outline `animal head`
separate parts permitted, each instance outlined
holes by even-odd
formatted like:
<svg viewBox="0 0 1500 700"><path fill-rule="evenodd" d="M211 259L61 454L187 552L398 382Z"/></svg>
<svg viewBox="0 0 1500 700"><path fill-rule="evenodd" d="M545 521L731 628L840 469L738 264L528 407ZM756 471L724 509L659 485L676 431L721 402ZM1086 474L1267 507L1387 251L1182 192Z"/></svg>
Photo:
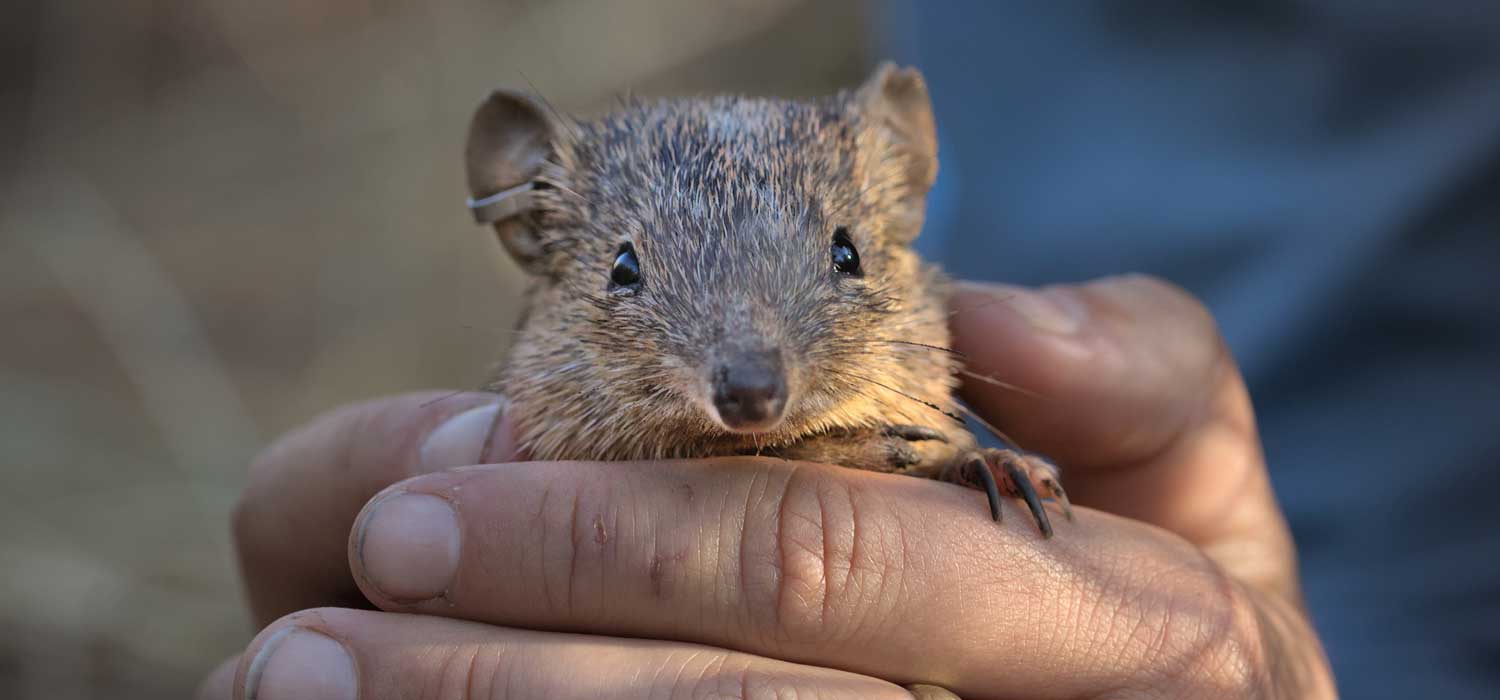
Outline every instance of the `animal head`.
<svg viewBox="0 0 1500 700"><path fill-rule="evenodd" d="M501 382L505 391L534 412L565 405L529 431L533 451L545 457L569 454L543 424L597 429L611 445L598 445L593 456L650 456L657 453L611 427L632 425L635 435L671 434L682 444L744 439L771 444L830 429L874 425L895 415L921 416L935 374L948 389L948 358L912 348L946 344L945 319L922 290L930 273L908 246L921 229L926 195L937 175L936 142L930 99L917 71L884 65L858 89L811 101L726 97L629 103L596 121L573 122L523 93L496 92L480 107L472 121L466 155L471 205L480 221L491 223L507 252L535 281L521 335Z"/></svg>

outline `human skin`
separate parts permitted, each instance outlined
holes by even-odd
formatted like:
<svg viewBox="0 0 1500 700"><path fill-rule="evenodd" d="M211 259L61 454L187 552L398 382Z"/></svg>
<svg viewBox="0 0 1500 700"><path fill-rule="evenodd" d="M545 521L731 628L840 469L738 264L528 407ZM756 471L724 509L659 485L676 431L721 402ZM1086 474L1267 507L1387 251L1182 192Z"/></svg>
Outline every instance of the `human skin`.
<svg viewBox="0 0 1500 700"><path fill-rule="evenodd" d="M258 634L244 653L215 670L200 690L202 700L303 698L756 697L910 697L899 684L933 682L966 698L1335 697L1325 656L1301 604L1294 549L1270 486L1245 386L1208 313L1185 292L1150 278L1132 276L1037 290L965 284L953 300L955 341L971 370L1017 388L970 380L963 395L976 410L1024 445L1061 463L1079 517L1043 541L1022 508L1008 507L1000 525L989 520L981 493L933 481L821 465L748 458L655 463L523 462L464 467L516 457L496 397L468 393L433 403L433 395L402 396L345 408L283 438L257 459L235 514L235 535Z"/></svg>

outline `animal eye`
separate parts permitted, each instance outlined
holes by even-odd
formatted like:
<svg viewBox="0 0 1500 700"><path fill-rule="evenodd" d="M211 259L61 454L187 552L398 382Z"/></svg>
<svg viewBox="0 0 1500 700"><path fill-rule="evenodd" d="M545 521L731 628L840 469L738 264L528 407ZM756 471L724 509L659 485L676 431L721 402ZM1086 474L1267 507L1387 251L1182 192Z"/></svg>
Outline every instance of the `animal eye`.
<svg viewBox="0 0 1500 700"><path fill-rule="evenodd" d="M831 250L832 261L834 269L841 274L852 276L861 276L862 272L859 255L848 234L847 228L841 226L835 229Z"/></svg>
<svg viewBox="0 0 1500 700"><path fill-rule="evenodd" d="M610 276L611 288L637 288L641 283L639 264L636 254L631 243L627 242L621 246L614 261Z"/></svg>

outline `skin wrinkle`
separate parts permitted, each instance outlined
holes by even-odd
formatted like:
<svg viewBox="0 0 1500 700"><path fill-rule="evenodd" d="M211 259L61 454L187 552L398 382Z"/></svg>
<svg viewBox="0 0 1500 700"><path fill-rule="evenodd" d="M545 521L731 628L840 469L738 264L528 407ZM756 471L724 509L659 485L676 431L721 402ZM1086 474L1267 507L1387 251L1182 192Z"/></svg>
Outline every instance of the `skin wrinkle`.
<svg viewBox="0 0 1500 700"><path fill-rule="evenodd" d="M468 548L484 546L482 537L471 537L463 531L463 523L467 522L463 516L464 512L463 499L460 494L461 483L455 483L448 488L444 498L457 514L460 525L460 559L472 562L476 559L481 572L481 580L490 581L500 580L500 573L495 568L500 563L490 557L463 557L462 553ZM452 601L452 592L463 585L463 565L455 567L454 575L447 588L441 595L444 600ZM372 585L366 580L366 585ZM365 578L361 572L361 578Z"/></svg>
<svg viewBox="0 0 1500 700"><path fill-rule="evenodd" d="M503 675L505 692L502 697L506 700L513 698L519 698L520 694L515 690L522 668L515 661L515 654L506 653L503 646L497 653L499 660L494 671L496 675ZM494 684L492 679L492 691Z"/></svg>
<svg viewBox="0 0 1500 700"><path fill-rule="evenodd" d="M576 486L571 489L570 509L568 522L569 526L568 546L568 570L566 580L566 597L569 614L576 615L580 612L575 595L575 584L578 576L577 569L582 550L581 535L578 524L580 505L582 498L581 487Z"/></svg>
<svg viewBox="0 0 1500 700"><path fill-rule="evenodd" d="M612 586L609 576L609 571L617 571L626 569L619 562L619 542L620 538L619 523L621 516L617 500L611 499L605 501L611 524L605 526L602 513L595 516L596 534L594 541L598 548L598 559L600 563L595 589L599 595L594 602L596 610L601 611L601 618L613 608L607 604L606 593Z"/></svg>
<svg viewBox="0 0 1500 700"><path fill-rule="evenodd" d="M1057 627L1078 630L1097 629L1087 623L1092 614L1097 614L1098 605L1090 605L1087 598L1079 594L1076 586L1059 587L1050 606L1059 610L1059 621L1066 623ZM1055 629L1050 629L1046 638L1038 643L1042 649L1056 649L1063 653L1072 652L1087 660L1090 667L1101 667L1107 665L1103 659L1103 645L1096 635L1071 635L1063 636Z"/></svg>
<svg viewBox="0 0 1500 700"><path fill-rule="evenodd" d="M737 682L737 687L738 694L734 700L751 700L750 678L748 671L748 664L741 664L732 675L732 682ZM721 660L718 671L722 674L724 664Z"/></svg>
<svg viewBox="0 0 1500 700"><path fill-rule="evenodd" d="M743 556L740 574L744 595L741 602L745 607L748 634L758 636L763 643L773 644L777 641L776 632L781 626L779 596L784 584L784 560L780 546L783 530L782 513L786 503L787 491L801 469L793 463L793 469L781 476L781 483L773 488L774 471L764 466L759 467L752 483L757 494L755 502L770 514L770 524L753 523L749 516L752 511L747 509L739 531L735 533L744 552L755 542L768 546L770 551L766 557L766 584L761 590L751 586L755 581L754 569ZM770 615L769 624L764 616Z"/></svg>
<svg viewBox="0 0 1500 700"><path fill-rule="evenodd" d="M1143 601L1147 599L1155 581L1180 579L1171 575L1186 569L1198 572L1192 579L1191 594L1179 593L1160 603L1146 602L1137 604L1142 611L1159 610L1162 615L1155 643L1143 648L1139 659L1125 665L1127 669L1155 670L1146 677L1127 673L1131 685L1144 689L1158 687L1158 683L1177 681L1186 678L1202 680L1205 668L1213 668L1215 659L1225 655L1238 656L1237 636L1246 633L1237 623L1243 603L1233 583L1221 569L1201 559L1203 566L1193 567L1186 564L1161 571L1139 584L1139 592L1129 600ZM1121 649L1131 649L1133 633ZM1149 623L1149 614L1141 618ZM1209 581L1202 583L1206 575ZM1185 616L1186 622L1178 621Z"/></svg>
<svg viewBox="0 0 1500 700"><path fill-rule="evenodd" d="M828 487L841 497L839 516L831 526L835 533L849 533L848 546L835 548L824 560L829 571L843 570L843 585L829 589L825 599L823 620L833 619L835 611L852 612L856 615L842 614L837 616L841 633L836 637L840 643L848 643L870 633L870 626L879 626L879 620L886 615L884 595L885 581L889 575L890 562L885 554L882 540L884 533L880 528L861 527L858 504L864 492L857 483L831 479ZM861 551L861 538L873 538ZM825 515L825 528L829 527L830 519Z"/></svg>
<svg viewBox="0 0 1500 700"><path fill-rule="evenodd" d="M1141 667L1152 667L1154 660L1165 655L1169 620L1153 620L1151 606L1143 604L1148 591L1164 577L1164 572L1154 571L1141 576L1117 576L1098 585L1091 593L1111 618L1107 628L1112 632L1123 630L1109 635L1109 645L1116 650L1115 668L1125 672ZM1170 616L1169 610L1162 613Z"/></svg>
<svg viewBox="0 0 1500 700"><path fill-rule="evenodd" d="M1150 630L1149 605L1138 605L1156 575L1143 579L1129 575L1137 565L1130 556L1117 565L1088 566L1070 578L1071 588L1079 600L1092 602L1089 619L1095 621L1082 628L1100 631L1090 647L1102 661L1101 682L1128 683L1138 669L1150 667L1145 660L1135 657L1137 650L1133 645L1142 630Z"/></svg>
<svg viewBox="0 0 1500 700"><path fill-rule="evenodd" d="M486 657L485 650L481 644L466 645L468 650L464 686L464 700L478 700L492 698L494 686L494 668L490 668L490 674L481 674L480 670ZM489 680L486 686L486 692L481 692L479 685L482 675L488 675Z"/></svg>
<svg viewBox="0 0 1500 700"><path fill-rule="evenodd" d="M832 553L835 543L830 535L829 505L826 499L826 490L821 483L815 483L814 495L816 500L818 517L814 527L819 536L821 548L820 564L817 568L821 574L823 591L819 604L817 626L822 629L830 620L830 609L836 584L834 580L837 570L832 557ZM845 581L847 585L849 572L845 571Z"/></svg>
<svg viewBox="0 0 1500 700"><path fill-rule="evenodd" d="M862 552L860 546L862 536L866 536L867 528L862 531L857 499L855 490L850 486L849 500L849 515L850 545L848 557L849 577L852 581L860 565ZM871 618L867 616L857 620L851 626L851 636L858 637ZM883 593L885 589L885 575L878 575L875 596L875 601L883 600Z"/></svg>
<svg viewBox="0 0 1500 700"><path fill-rule="evenodd" d="M1089 655L1099 661L1099 666L1120 674L1128 673L1129 666L1112 642L1112 630L1120 619L1116 610L1102 593L1121 584L1119 575L1106 573L1106 578L1091 584L1088 578L1081 576L1072 580L1069 587L1078 603L1081 615L1086 608L1088 616L1079 623L1078 629L1097 630L1090 641ZM1128 572L1133 563L1129 558L1116 556L1116 564L1099 567L1102 572Z"/></svg>
<svg viewBox="0 0 1500 700"><path fill-rule="evenodd" d="M704 650L694 650L685 655L678 653L674 653L676 670L669 688L669 696L676 695L676 691L683 689L686 683L684 678L705 652ZM701 670L692 674L691 687L688 691L690 697L697 695L698 690L708 678Z"/></svg>
<svg viewBox="0 0 1500 700"><path fill-rule="evenodd" d="M740 598L747 617L745 634L755 634L758 627L755 623L753 610L757 609L759 601L754 600L754 593L750 585L749 574L750 569L749 558L750 536L749 538L750 516L755 498L755 490L766 476L765 471L758 471L754 475L746 492L745 501L742 507L744 525L737 532L737 565L736 576ZM779 552L773 559L773 567L779 563ZM779 577L773 569L773 578L779 582ZM772 607L772 615L776 615L776 609ZM777 526L779 519L771 525Z"/></svg>
<svg viewBox="0 0 1500 700"><path fill-rule="evenodd" d="M552 485L550 481L543 491L539 508L535 517L539 533L538 540L540 544L537 551L539 565L537 569L541 575L541 589L548 611L555 617L564 611L554 600L552 593L554 587L548 573L548 516L548 505L552 492Z"/></svg>
<svg viewBox="0 0 1500 700"><path fill-rule="evenodd" d="M1230 687L1256 691L1257 696L1265 695L1273 686L1271 682L1271 665L1266 663L1268 638L1264 630L1265 619L1254 604L1254 593L1221 567L1210 567L1209 571L1217 584L1216 589L1230 604L1224 617L1224 644L1215 648L1219 653L1209 657L1209 661L1218 661L1209 665L1210 671L1218 670Z"/></svg>
<svg viewBox="0 0 1500 700"><path fill-rule="evenodd" d="M828 559L826 510L819 476L811 470L799 469L788 481L781 495L776 541L781 564L777 589L776 636L783 641L800 646L823 638L821 633L828 621L828 586L831 563ZM797 509L795 500L799 494L811 494L815 513L803 513ZM819 539L816 543L796 541L801 528ZM807 523L807 528L787 527L796 521ZM809 600L809 594L818 599Z"/></svg>
<svg viewBox="0 0 1500 700"><path fill-rule="evenodd" d="M878 614L872 618L870 636L883 638L889 636L888 631L902 623L896 613L901 609L903 601L912 599L907 576L908 565L906 523L903 519L893 518L878 518L874 521L889 523L879 529L882 536L880 553L883 557L884 569L879 579L876 597L884 603ZM896 515L898 510L882 499L881 515Z"/></svg>
<svg viewBox="0 0 1500 700"><path fill-rule="evenodd" d="M775 554L773 558L775 564L771 573L774 583L772 589L771 623L763 633L771 637L773 641L782 641L786 637L785 614L787 604L785 598L789 591L786 576L788 569L788 553L786 548L785 523L787 519L786 509L790 501L790 494L794 482L798 477L801 468L795 468L784 482L778 495L772 535Z"/></svg>
<svg viewBox="0 0 1500 700"><path fill-rule="evenodd" d="M711 599L716 592L727 597L732 595L731 577L724 559L724 520L727 514L727 489L724 500L720 502L718 517L714 518L711 531L707 524L707 518L691 517L693 521L705 523L696 534L696 540L705 543L703 548L696 552L695 568L713 572L709 579L713 584L707 595L701 593L695 596L696 628L709 630L709 619L719 620L723 623L712 631L727 638L734 625L733 621L712 616L711 612L717 607ZM687 504L689 512L701 512L708 507L707 498L700 501L688 497ZM653 542L659 541L657 529L652 527ZM687 490L692 493L690 485Z"/></svg>

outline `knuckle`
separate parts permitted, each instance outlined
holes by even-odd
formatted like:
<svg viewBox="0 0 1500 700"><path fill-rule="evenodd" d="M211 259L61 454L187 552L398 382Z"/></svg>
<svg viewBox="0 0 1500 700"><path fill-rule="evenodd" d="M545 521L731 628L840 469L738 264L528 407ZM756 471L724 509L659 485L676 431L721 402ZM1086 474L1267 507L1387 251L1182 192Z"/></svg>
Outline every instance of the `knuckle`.
<svg viewBox="0 0 1500 700"><path fill-rule="evenodd" d="M820 468L798 468L790 474L781 492L768 536L774 538L772 566L749 575L765 577L756 588L771 591L770 605L753 606L763 612L760 631L778 641L795 645L847 641L876 633L871 628L890 618L900 589L902 551L898 520L888 517L888 510L859 482Z"/></svg>
<svg viewBox="0 0 1500 700"><path fill-rule="evenodd" d="M1134 648L1132 666L1151 670L1150 676L1189 688L1183 694L1195 697L1261 697L1267 689L1261 627L1251 595L1229 578L1228 574L1205 560L1193 565L1162 570L1148 580L1146 589L1155 592L1138 596L1129 617L1132 623L1126 643L1118 648Z"/></svg>
<svg viewBox="0 0 1500 700"><path fill-rule="evenodd" d="M613 497L607 485L597 480L570 478L560 474L552 477L542 490L541 505L529 519L528 526L536 533L541 555L535 575L539 577L536 586L550 614L566 619L574 619L600 612L607 596L604 587L615 541L607 534L612 528L605 522L605 514L616 511L611 502Z"/></svg>
<svg viewBox="0 0 1500 700"><path fill-rule="evenodd" d="M444 700L486 700L508 696L507 690L517 679L516 668L505 645L468 643L432 647L423 653L437 656L428 661L433 672L422 681L425 686L416 696L426 698L440 698Z"/></svg>

